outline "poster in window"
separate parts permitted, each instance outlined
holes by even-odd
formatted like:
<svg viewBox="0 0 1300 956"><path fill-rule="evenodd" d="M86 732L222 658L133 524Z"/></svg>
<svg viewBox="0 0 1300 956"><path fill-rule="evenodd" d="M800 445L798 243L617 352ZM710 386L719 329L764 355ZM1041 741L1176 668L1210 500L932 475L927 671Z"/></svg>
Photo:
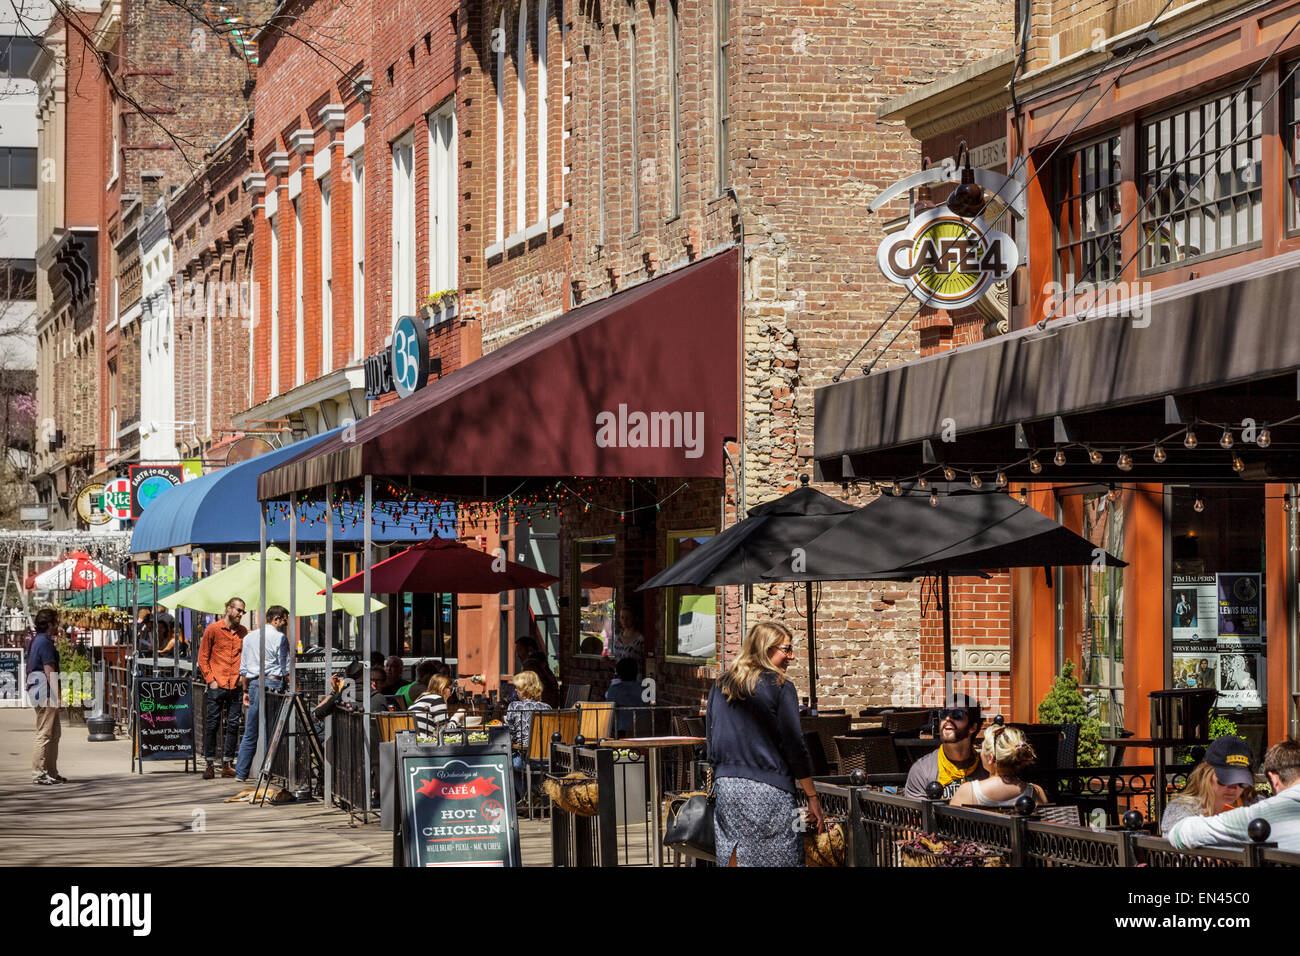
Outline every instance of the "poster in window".
<svg viewBox="0 0 1300 956"><path fill-rule="evenodd" d="M677 653L682 656L710 659L714 656L716 641L716 593L682 595L678 596L677 631Z"/></svg>
<svg viewBox="0 0 1300 956"><path fill-rule="evenodd" d="M1251 709L1264 707L1266 699L1266 672L1264 655L1227 639L1221 639L1219 645L1218 688L1220 692L1216 702L1218 708L1240 708Z"/></svg>
<svg viewBox="0 0 1300 956"><path fill-rule="evenodd" d="M1261 575L1257 573L1221 573L1216 575L1218 598L1218 636L1250 642L1258 642L1261 638Z"/></svg>
<svg viewBox="0 0 1300 956"><path fill-rule="evenodd" d="M1198 642L1213 642L1217 640L1219 629L1219 605L1215 577L1210 575L1174 575L1171 593L1171 606L1172 636L1176 651L1184 646Z"/></svg>
<svg viewBox="0 0 1300 956"><path fill-rule="evenodd" d="M1171 688L1176 689L1218 689L1218 667L1219 657L1213 645L1203 652L1185 653L1178 653L1176 648L1173 657L1173 672Z"/></svg>

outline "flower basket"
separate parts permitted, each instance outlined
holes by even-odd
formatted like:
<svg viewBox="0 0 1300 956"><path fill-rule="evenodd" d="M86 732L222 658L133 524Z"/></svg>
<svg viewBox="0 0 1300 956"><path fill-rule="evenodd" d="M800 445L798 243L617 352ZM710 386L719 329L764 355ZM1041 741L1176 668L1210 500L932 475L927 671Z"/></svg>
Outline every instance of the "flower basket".
<svg viewBox="0 0 1300 956"><path fill-rule="evenodd" d="M810 867L845 867L845 841L843 823L827 821L825 832L819 833L808 832L804 834L805 866Z"/></svg>
<svg viewBox="0 0 1300 956"><path fill-rule="evenodd" d="M547 776L542 785L543 790L556 806L567 812L577 816L590 817L597 815L599 799L599 788L597 782L589 778L584 774L575 772L558 779Z"/></svg>
<svg viewBox="0 0 1300 956"><path fill-rule="evenodd" d="M1003 852L969 840L943 840L928 834L922 834L914 838L898 842L903 867L1005 867Z"/></svg>

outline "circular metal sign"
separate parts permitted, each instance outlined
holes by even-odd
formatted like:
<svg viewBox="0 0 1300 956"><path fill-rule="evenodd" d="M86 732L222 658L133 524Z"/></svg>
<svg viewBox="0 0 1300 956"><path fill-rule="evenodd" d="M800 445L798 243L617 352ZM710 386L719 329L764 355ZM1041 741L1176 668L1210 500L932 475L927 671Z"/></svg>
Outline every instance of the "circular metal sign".
<svg viewBox="0 0 1300 956"><path fill-rule="evenodd" d="M78 514L83 521L90 525L102 525L113 518L104 508L104 498L105 486L100 483L91 483L82 487L76 498L76 507Z"/></svg>
<svg viewBox="0 0 1300 956"><path fill-rule="evenodd" d="M878 265L888 279L904 286L924 304L940 309L957 309L971 305L984 296L995 283L1007 279L1019 264L1018 250L1010 236L987 226L982 218L967 219L955 215L946 207L937 207L917 216L900 232L887 236L878 249Z"/></svg>
<svg viewBox="0 0 1300 956"><path fill-rule="evenodd" d="M104 486L103 501L103 509L109 518L124 520L130 519L131 515L130 506L130 483L128 478L120 477L109 482Z"/></svg>
<svg viewBox="0 0 1300 956"><path fill-rule="evenodd" d="M405 398L424 386L427 381L429 368L427 332L421 319L410 316L402 316L393 330L391 348L391 374L394 387L400 397Z"/></svg>

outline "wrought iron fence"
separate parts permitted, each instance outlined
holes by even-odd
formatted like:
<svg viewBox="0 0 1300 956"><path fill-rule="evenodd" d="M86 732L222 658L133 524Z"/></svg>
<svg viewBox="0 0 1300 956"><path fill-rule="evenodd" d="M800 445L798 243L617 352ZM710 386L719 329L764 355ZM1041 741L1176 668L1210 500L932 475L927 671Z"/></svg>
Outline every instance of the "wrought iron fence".
<svg viewBox="0 0 1300 956"><path fill-rule="evenodd" d="M550 758L550 778L558 780L577 773L596 783L599 794L597 812L594 816L582 816L571 813L556 803L551 807L552 864L557 867L597 867L618 865L617 824L614 776L614 754L610 748L581 746L552 743Z"/></svg>
<svg viewBox="0 0 1300 956"><path fill-rule="evenodd" d="M364 823L368 821L366 794L372 784L372 772L365 759L365 739L368 729L365 713L340 707L334 710L329 718L332 722L330 734L326 743L326 751L332 768L331 787L334 802L353 816L360 814ZM372 753L372 763L378 763L377 746ZM378 806L378 800L373 800L370 805L373 809Z"/></svg>
<svg viewBox="0 0 1300 956"><path fill-rule="evenodd" d="M292 735L288 724L272 755L270 770L273 777L299 788L308 787L313 795L321 795L323 791L323 776L313 760L313 752L307 735L314 733L313 728L303 728L294 713L289 718L292 723ZM272 733L283 707L293 699L290 693L268 690L266 696L266 725L268 734Z"/></svg>

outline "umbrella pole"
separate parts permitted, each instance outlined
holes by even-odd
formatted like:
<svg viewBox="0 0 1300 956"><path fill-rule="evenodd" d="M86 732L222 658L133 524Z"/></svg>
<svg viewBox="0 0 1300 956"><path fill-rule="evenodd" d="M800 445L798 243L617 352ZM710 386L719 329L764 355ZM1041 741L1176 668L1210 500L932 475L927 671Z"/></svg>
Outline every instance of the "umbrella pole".
<svg viewBox="0 0 1300 956"><path fill-rule="evenodd" d="M334 548L333 535L334 512L333 503L333 482L326 484L325 567L325 666L324 677L326 690L332 692L331 684L332 668ZM326 805L330 805L332 796L331 757L332 748L326 747L324 751L323 786L323 798ZM332 728L332 716L325 716L326 727L325 738L329 742Z"/></svg>
<svg viewBox="0 0 1300 956"><path fill-rule="evenodd" d="M805 582L806 613L808 644L810 697L809 695L810 712L815 712L817 708L817 673L815 631L815 615L813 603L812 582Z"/></svg>
<svg viewBox="0 0 1300 956"><path fill-rule="evenodd" d="M157 552L152 552L151 557L154 573L153 578L154 598L151 609L151 619L153 654L153 669L155 676L158 671L159 662L158 655L158 616L152 608L157 608L157 598L159 571L158 558Z"/></svg>
<svg viewBox="0 0 1300 956"><path fill-rule="evenodd" d="M946 707L953 704L953 673L951 669L951 626L950 603L950 576L948 572L944 571L941 578L941 590L943 633L944 700L940 706Z"/></svg>
<svg viewBox="0 0 1300 956"><path fill-rule="evenodd" d="M264 748L266 743L265 670L266 642L265 630L267 559L267 519L265 502L259 502L259 534L260 538L258 627L259 631L258 716L257 742L255 749L254 762L260 769L265 759Z"/></svg>
<svg viewBox="0 0 1300 956"><path fill-rule="evenodd" d="M365 682L361 690L364 707L364 726L366 730L362 733L363 749L363 773L366 779L364 808L367 821L372 808L372 788L370 782L370 737L369 730L373 716L371 711L369 682L370 678L370 656L372 652L372 623L370 614L372 554L371 541L372 537L373 477L367 473L364 479L363 542L363 655Z"/></svg>
<svg viewBox="0 0 1300 956"><path fill-rule="evenodd" d="M297 495L294 491L289 498L290 519L289 524L290 542L289 615L288 627L292 630L288 637L289 654L287 662L288 690L290 694L296 692L296 649L298 645L298 621L296 613L296 588L298 555L297 542ZM296 789L295 742L293 735L295 714L291 707L288 715L289 779L290 791ZM289 706L287 700L284 705Z"/></svg>

